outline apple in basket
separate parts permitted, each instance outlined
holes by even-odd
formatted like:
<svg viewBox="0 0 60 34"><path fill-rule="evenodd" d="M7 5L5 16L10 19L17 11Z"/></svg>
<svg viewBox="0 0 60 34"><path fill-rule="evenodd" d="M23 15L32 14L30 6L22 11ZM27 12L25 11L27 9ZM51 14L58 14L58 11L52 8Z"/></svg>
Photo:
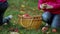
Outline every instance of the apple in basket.
<svg viewBox="0 0 60 34"><path fill-rule="evenodd" d="M24 14L23 17L24 18L30 18L32 17L28 14Z"/></svg>

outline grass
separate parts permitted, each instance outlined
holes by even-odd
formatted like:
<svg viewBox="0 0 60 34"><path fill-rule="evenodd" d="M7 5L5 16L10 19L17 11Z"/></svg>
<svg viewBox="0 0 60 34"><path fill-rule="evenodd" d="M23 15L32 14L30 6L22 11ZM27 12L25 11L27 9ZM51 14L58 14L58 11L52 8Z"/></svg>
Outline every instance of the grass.
<svg viewBox="0 0 60 34"><path fill-rule="evenodd" d="M38 0L8 0L9 5L8 10L7 8L5 15L4 13L4 17L8 16L9 15L13 15L13 19L9 22L12 22L8 25L4 25L0 27L0 34L10 34L11 30L10 32L9 28L18 28L20 34L43 34L41 31L41 27L38 31L34 30L27 30L23 28L17 24L18 22L18 15L21 14L21 10L22 11L29 14L33 16L34 15L39 15L43 12L39 10L38 10L37 6ZM60 34L58 33L50 33L53 34ZM20 6L22 6L23 4L24 8Z"/></svg>

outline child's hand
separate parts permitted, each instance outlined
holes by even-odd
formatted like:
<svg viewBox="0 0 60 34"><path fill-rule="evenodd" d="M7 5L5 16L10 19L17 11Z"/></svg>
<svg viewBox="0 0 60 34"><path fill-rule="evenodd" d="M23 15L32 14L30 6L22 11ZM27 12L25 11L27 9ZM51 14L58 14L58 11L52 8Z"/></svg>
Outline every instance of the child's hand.
<svg viewBox="0 0 60 34"><path fill-rule="evenodd" d="M47 9L52 9L54 7L52 6L47 4L46 10Z"/></svg>
<svg viewBox="0 0 60 34"><path fill-rule="evenodd" d="M42 9L44 9L48 6L45 4L44 4L40 5L41 10Z"/></svg>

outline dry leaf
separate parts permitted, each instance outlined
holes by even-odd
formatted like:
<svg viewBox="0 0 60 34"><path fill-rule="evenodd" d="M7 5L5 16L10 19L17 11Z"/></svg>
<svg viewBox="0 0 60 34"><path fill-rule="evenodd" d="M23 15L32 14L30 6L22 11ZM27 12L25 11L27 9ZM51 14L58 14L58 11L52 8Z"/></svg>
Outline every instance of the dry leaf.
<svg viewBox="0 0 60 34"><path fill-rule="evenodd" d="M34 7L33 10L35 10Z"/></svg>
<svg viewBox="0 0 60 34"><path fill-rule="evenodd" d="M20 6L24 8L25 6L26 5L22 5Z"/></svg>
<svg viewBox="0 0 60 34"><path fill-rule="evenodd" d="M17 32L10 32L10 34L20 34Z"/></svg>

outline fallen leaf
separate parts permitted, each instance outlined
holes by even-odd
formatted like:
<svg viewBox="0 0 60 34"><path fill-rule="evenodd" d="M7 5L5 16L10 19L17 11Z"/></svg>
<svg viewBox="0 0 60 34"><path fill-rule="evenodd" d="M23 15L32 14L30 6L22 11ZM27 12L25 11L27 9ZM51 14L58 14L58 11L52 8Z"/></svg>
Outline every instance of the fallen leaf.
<svg viewBox="0 0 60 34"><path fill-rule="evenodd" d="M35 8L32 9L35 10Z"/></svg>
<svg viewBox="0 0 60 34"><path fill-rule="evenodd" d="M24 8L25 6L26 5L22 5L20 6Z"/></svg>

